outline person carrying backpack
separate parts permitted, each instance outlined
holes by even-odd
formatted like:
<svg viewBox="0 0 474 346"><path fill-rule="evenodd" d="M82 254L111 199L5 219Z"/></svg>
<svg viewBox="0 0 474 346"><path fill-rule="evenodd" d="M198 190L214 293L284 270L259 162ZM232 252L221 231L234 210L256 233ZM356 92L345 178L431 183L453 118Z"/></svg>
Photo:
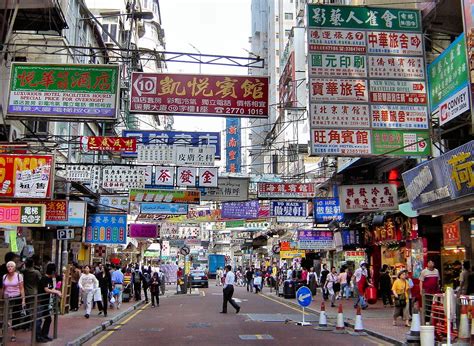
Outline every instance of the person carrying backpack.
<svg viewBox="0 0 474 346"><path fill-rule="evenodd" d="M144 270L142 276L143 274L143 289L145 297L145 303L148 303L148 288L150 288L151 281L152 277L151 272L151 267L149 267L148 270Z"/></svg>
<svg viewBox="0 0 474 346"><path fill-rule="evenodd" d="M140 302L141 298L141 289L142 285L143 275L140 270L139 265L137 264L133 273L132 274L132 284L133 282L135 300Z"/></svg>

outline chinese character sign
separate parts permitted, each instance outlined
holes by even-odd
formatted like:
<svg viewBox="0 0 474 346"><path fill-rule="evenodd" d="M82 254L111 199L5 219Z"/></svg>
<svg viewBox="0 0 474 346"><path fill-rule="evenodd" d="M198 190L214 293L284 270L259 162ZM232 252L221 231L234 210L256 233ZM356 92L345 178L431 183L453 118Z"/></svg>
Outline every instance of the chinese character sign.
<svg viewBox="0 0 474 346"><path fill-rule="evenodd" d="M258 213L260 208L259 201L255 200L254 201L238 202L226 202L222 203L222 209L221 214L222 218L227 219L254 219L258 218Z"/></svg>
<svg viewBox="0 0 474 346"><path fill-rule="evenodd" d="M320 223L328 222L333 220L337 221L341 221L343 218L343 213L341 213L340 204L338 198L316 198L314 201L314 214L316 222L322 222Z"/></svg>
<svg viewBox="0 0 474 346"><path fill-rule="evenodd" d="M7 117L18 118L45 117L59 119L63 121L83 121L88 119L115 120L118 108L118 97L119 65L75 65L24 63L12 63Z"/></svg>
<svg viewBox="0 0 474 346"><path fill-rule="evenodd" d="M345 213L353 213L374 210L378 211L389 210L398 210L398 197L396 185L388 184L370 184L368 185L345 185L339 186L339 197L341 205L341 211Z"/></svg>
<svg viewBox="0 0 474 346"><path fill-rule="evenodd" d="M333 128L366 128L370 127L369 106L364 104L336 104L314 103L310 105L310 126L316 128L320 127Z"/></svg>
<svg viewBox="0 0 474 346"><path fill-rule="evenodd" d="M176 146L176 160L175 164L180 165L203 166L213 166L215 162L215 155L214 157L215 148L212 146L202 146L196 147L180 146Z"/></svg>
<svg viewBox="0 0 474 346"><path fill-rule="evenodd" d="M45 222L46 206L43 204L0 204L0 226L7 226L30 227L45 227Z"/></svg>
<svg viewBox="0 0 474 346"><path fill-rule="evenodd" d="M180 187L194 187L196 184L196 180L198 172L198 169L194 167L178 167L177 170L177 186Z"/></svg>
<svg viewBox="0 0 474 346"><path fill-rule="evenodd" d="M217 187L210 189L205 189L202 193L201 199L207 201L244 201L248 200L249 180L248 178L237 178L219 177Z"/></svg>
<svg viewBox="0 0 474 346"><path fill-rule="evenodd" d="M241 173L241 125L240 118L227 118L226 121L226 172L237 173Z"/></svg>
<svg viewBox="0 0 474 346"><path fill-rule="evenodd" d="M69 204L67 200L48 200L44 202L46 206L46 221L67 221L68 219L68 204Z"/></svg>
<svg viewBox="0 0 474 346"><path fill-rule="evenodd" d="M429 132L423 131L415 131L409 130L405 131L385 130L374 130L373 133L372 150L373 154L395 156L428 156L431 152L431 144L429 134Z"/></svg>
<svg viewBox="0 0 474 346"><path fill-rule="evenodd" d="M155 184L153 185L164 186L175 186L176 167L155 166L155 178L154 180Z"/></svg>
<svg viewBox="0 0 474 346"><path fill-rule="evenodd" d="M312 220L308 218L308 203L305 201L270 201L270 217L276 217L278 222L311 222Z"/></svg>
<svg viewBox="0 0 474 346"><path fill-rule="evenodd" d="M155 189L130 189L129 196L130 202L154 202L179 203L200 204L200 191L196 190L177 190Z"/></svg>
<svg viewBox="0 0 474 346"><path fill-rule="evenodd" d="M358 79L330 79L312 78L310 81L310 98L312 102L318 102L322 101L327 102L367 102L368 98L368 85L366 80Z"/></svg>
<svg viewBox="0 0 474 346"><path fill-rule="evenodd" d="M136 138L114 137L91 136L87 137L85 136L80 139L83 151L129 151L136 151Z"/></svg>
<svg viewBox="0 0 474 346"><path fill-rule="evenodd" d="M198 171L198 186L200 187L209 188L213 188L218 187L218 168L216 167L210 167L206 168L199 168Z"/></svg>
<svg viewBox="0 0 474 346"><path fill-rule="evenodd" d="M448 224L443 224L443 245L446 246L457 246L461 245L461 234L460 223L458 220L457 222L447 223Z"/></svg>
<svg viewBox="0 0 474 346"><path fill-rule="evenodd" d="M249 117L268 118L269 77L200 75L147 73L133 72L132 77L132 86L130 112L182 115L209 115L231 117Z"/></svg>
<svg viewBox="0 0 474 346"><path fill-rule="evenodd" d="M301 198L306 199L311 198L315 196L315 188L314 184L310 183L258 183L257 188L258 194L258 198Z"/></svg>
<svg viewBox="0 0 474 346"><path fill-rule="evenodd" d="M127 214L90 214L87 219L85 239L85 243L104 244L126 244L127 228Z"/></svg>
<svg viewBox="0 0 474 346"><path fill-rule="evenodd" d="M333 232L328 230L297 230L298 242L298 249L319 250L329 250L334 248Z"/></svg>
<svg viewBox="0 0 474 346"><path fill-rule="evenodd" d="M329 130L319 129L312 129L311 132L311 153L314 155L322 155L331 154L343 156L352 156L369 155L371 152L371 138L369 130L358 130L346 129L342 130L336 129Z"/></svg>
<svg viewBox="0 0 474 346"><path fill-rule="evenodd" d="M366 41L366 36L365 32L358 30L353 30L349 31L343 30L336 30L308 29L308 51L311 52L344 53L354 53L365 54L367 50Z"/></svg>

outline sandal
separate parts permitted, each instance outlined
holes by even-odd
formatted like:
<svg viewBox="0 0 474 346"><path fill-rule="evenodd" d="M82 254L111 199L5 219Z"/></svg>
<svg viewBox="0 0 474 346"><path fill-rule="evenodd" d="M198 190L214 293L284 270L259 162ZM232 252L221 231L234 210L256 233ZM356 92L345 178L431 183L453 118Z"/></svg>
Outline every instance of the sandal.
<svg viewBox="0 0 474 346"><path fill-rule="evenodd" d="M16 342L16 337L14 336L11 337L11 342Z"/></svg>

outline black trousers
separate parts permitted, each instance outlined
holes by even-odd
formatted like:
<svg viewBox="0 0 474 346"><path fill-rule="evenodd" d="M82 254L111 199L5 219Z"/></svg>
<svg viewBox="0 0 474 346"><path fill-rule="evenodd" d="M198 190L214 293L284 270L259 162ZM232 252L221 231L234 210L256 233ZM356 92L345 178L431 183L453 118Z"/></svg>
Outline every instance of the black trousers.
<svg viewBox="0 0 474 346"><path fill-rule="evenodd" d="M389 305L387 304L393 305L392 296L392 294L390 290L384 290L386 289L382 290L381 289L381 293L383 304L385 305Z"/></svg>
<svg viewBox="0 0 474 346"><path fill-rule="evenodd" d="M227 312L227 303L229 302L236 310L240 308L239 306L232 298L234 292L234 288L233 285L228 285L227 287L223 289L223 303L222 312Z"/></svg>
<svg viewBox="0 0 474 346"><path fill-rule="evenodd" d="M70 304L70 310L77 310L79 306L79 288L78 283L73 282L71 285Z"/></svg>
<svg viewBox="0 0 474 346"><path fill-rule="evenodd" d="M37 310L36 331L36 336L39 337L48 337L50 326L52 322L51 312L49 309L49 303L43 303L39 305L38 306Z"/></svg>
<svg viewBox="0 0 474 346"><path fill-rule="evenodd" d="M104 315L107 315L107 311L109 303L108 294L108 288L102 289L104 288L101 288L101 292L102 302L97 302L98 304L99 311L103 311Z"/></svg>
<svg viewBox="0 0 474 346"><path fill-rule="evenodd" d="M134 293L135 299L136 301L141 300L141 283L134 283Z"/></svg>
<svg viewBox="0 0 474 346"><path fill-rule="evenodd" d="M159 288L157 288L156 292L150 292L151 296L151 302L153 306L158 306L159 304Z"/></svg>
<svg viewBox="0 0 474 346"><path fill-rule="evenodd" d="M145 298L145 302L148 302L148 287L145 283L143 286L143 289Z"/></svg>

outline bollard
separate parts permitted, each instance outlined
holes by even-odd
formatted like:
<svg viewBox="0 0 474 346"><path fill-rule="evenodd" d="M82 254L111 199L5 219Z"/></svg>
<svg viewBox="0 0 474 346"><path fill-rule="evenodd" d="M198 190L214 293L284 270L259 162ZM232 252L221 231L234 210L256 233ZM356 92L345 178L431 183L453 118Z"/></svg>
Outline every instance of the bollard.
<svg viewBox="0 0 474 346"><path fill-rule="evenodd" d="M426 326L420 326L420 346L431 346L435 345L435 330L434 326L428 325L424 325Z"/></svg>

